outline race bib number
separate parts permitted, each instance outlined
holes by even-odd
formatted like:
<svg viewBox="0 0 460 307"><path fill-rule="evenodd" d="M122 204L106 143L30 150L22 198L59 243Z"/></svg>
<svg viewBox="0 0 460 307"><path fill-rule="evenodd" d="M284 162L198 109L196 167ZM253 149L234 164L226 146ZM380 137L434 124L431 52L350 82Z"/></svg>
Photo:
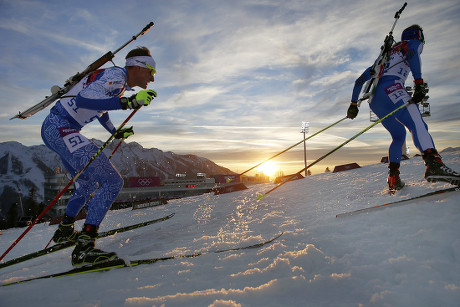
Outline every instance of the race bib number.
<svg viewBox="0 0 460 307"><path fill-rule="evenodd" d="M400 83L396 83L384 89L390 99L394 104L401 100L404 102L408 101L411 97L408 93Z"/></svg>
<svg viewBox="0 0 460 307"><path fill-rule="evenodd" d="M90 141L76 130L71 128L59 128L59 133L70 153L74 152L80 148L90 144Z"/></svg>

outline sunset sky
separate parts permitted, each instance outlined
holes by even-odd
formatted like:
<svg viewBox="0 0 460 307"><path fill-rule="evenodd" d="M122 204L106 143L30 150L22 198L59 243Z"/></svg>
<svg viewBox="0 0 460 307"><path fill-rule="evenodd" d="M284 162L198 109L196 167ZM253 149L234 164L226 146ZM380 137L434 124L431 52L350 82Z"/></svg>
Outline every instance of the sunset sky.
<svg viewBox="0 0 460 307"><path fill-rule="evenodd" d="M385 37L393 26L395 12L401 8L405 1L374 0L338 1L206 0L62 1L41 0L37 1L0 0L0 93L0 142L15 140L25 145L43 145L40 135L41 124L49 112L49 108L25 120L8 120L19 111L23 111L49 95L51 86L62 85L69 77L82 70L108 51L115 51L152 20L155 24L151 30L117 54L114 59L116 66L124 66L124 57L129 50L138 46L148 46L157 63L156 81L148 87L157 90L158 96L150 106L141 109L131 120L135 133L127 142L136 142L147 148L156 148L181 154L196 154L210 159L220 165L239 173L301 140L303 136L300 132L302 121L309 121L311 134L345 117L354 81L376 58ZM430 87L431 117L425 118L438 149L460 146L460 2L456 0L410 0L396 27L393 35L399 40L401 31L412 24L420 24L424 29L426 43L422 56L423 77ZM389 135L380 124L312 168L313 174L321 172L327 167L354 162L364 165L378 162L387 152L390 141ZM344 121L307 142L307 159L311 162L370 125L368 104L364 102L357 119ZM273 161L286 174L303 169L303 145L299 146ZM86 136L104 141L110 136L97 121L82 129ZM117 127L130 113L126 111L114 111L109 114ZM406 141L412 154L417 153L409 133ZM413 85L411 75L406 85Z"/></svg>

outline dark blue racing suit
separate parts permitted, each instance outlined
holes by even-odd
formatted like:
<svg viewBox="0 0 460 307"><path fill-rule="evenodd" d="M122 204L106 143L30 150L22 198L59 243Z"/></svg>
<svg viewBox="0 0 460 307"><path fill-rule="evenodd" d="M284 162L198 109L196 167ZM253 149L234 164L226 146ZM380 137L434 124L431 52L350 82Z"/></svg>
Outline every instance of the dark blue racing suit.
<svg viewBox="0 0 460 307"><path fill-rule="evenodd" d="M423 43L418 40L403 41L395 45L390 52L390 59L385 65L382 75L378 83L370 105L371 109L380 119L398 107L406 103L411 97L405 88L404 84L410 71L415 80L422 79L420 55L423 49ZM410 104L382 121L382 125L390 132L392 138L392 142L389 149L389 162L394 162L399 163L402 155L402 150L406 137L406 131L405 126L411 132L414 144L421 153L430 148L435 148L432 138L416 104ZM370 72L371 66L364 71L364 73L356 80L351 101L357 101L363 85L368 80L372 77Z"/></svg>
<svg viewBox="0 0 460 307"><path fill-rule="evenodd" d="M127 84L128 75L125 68L111 67L94 73L84 78L77 84L62 98L56 103L43 123L41 133L44 143L59 155L65 167L73 177L83 168L99 149L93 142L81 134L80 130L87 124L97 119L108 132L113 134L116 130L110 119L107 111L121 109L120 98L126 90L131 90ZM113 202L119 193L123 185L123 179L104 153L101 152L97 157L77 179L75 183L76 188L67 205L66 214L70 217L75 217L87 202L87 217L85 223L92 225L99 226ZM94 197L90 197L95 190Z"/></svg>

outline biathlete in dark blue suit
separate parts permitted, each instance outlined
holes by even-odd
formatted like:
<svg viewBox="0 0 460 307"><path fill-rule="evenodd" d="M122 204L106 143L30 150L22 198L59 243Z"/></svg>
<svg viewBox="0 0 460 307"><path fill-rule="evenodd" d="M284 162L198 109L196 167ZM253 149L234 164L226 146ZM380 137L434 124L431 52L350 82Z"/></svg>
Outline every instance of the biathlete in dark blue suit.
<svg viewBox="0 0 460 307"><path fill-rule="evenodd" d="M87 124L97 119L106 130L117 138L125 138L134 133L132 127L116 130L109 117L108 111L122 109L136 109L150 104L151 100L158 95L152 90L145 90L149 82L154 82L154 77L156 70L156 64L148 49L143 46L130 51L126 57L125 67L114 67L98 70L84 78L56 103L43 123L41 133L45 145L58 154L70 175L75 176L90 160L97 153L99 149L93 142L79 132ZM72 254L72 265L94 264L111 260L118 257L114 252L105 252L94 247L99 226L123 185L123 180L121 176L102 151L77 179L75 183L76 188L69 200L64 217L53 237L54 242L76 241L76 246ZM82 232L74 231L75 217L86 203L87 209L87 215ZM126 90L131 90L135 85L145 89L129 97L122 97Z"/></svg>
<svg viewBox="0 0 460 307"><path fill-rule="evenodd" d="M460 180L460 174L445 166L436 148L427 126L422 117L417 104L422 101L426 94L426 87L422 77L420 55L423 49L425 42L422 28L416 24L402 31L401 41L393 45L389 55L389 60L385 63L383 72L379 80L373 97L370 102L370 108L380 119L392 111L411 100L409 105L383 120L382 125L391 133L392 141L389 150L389 170L388 183L390 190L395 191L404 187L404 183L400 178L400 163L402 155L402 150L406 137L406 128L411 132L415 146L421 152L426 165L425 179L430 182L445 181L459 186ZM358 115L358 98L364 83L372 78L370 66L356 81L353 90L351 102L347 112L347 117L353 119ZM415 87L413 98L406 90L404 85L410 71L414 79Z"/></svg>

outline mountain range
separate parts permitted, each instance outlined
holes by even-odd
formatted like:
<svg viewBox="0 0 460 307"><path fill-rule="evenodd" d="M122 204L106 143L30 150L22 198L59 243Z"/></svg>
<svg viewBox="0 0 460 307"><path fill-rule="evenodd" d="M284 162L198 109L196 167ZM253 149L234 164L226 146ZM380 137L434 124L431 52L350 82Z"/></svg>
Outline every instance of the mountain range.
<svg viewBox="0 0 460 307"><path fill-rule="evenodd" d="M24 198L31 197L38 203L43 202L45 176L65 171L59 156L44 145L25 146L16 141L0 142L0 216L5 214L11 204L17 203L20 197ZM206 175L227 174L235 174L228 169L220 166L208 159L191 154L181 155L170 152L164 152L155 148L146 148L135 142L125 143L124 141L110 160L124 178L131 177L155 176L165 179L175 178L176 174L186 174L186 178L196 178L196 173L206 173ZM106 155L110 157L118 142L114 141L103 150ZM92 141L101 146L103 142L93 139Z"/></svg>

